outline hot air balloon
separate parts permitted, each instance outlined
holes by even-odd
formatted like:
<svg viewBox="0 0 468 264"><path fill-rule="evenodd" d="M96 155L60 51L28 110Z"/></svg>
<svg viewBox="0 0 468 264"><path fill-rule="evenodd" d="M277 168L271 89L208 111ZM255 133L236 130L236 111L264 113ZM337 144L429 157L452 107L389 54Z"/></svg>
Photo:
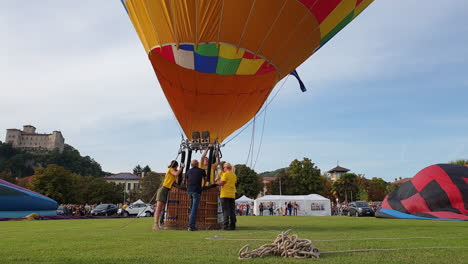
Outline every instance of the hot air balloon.
<svg viewBox="0 0 468 264"><path fill-rule="evenodd" d="M121 0L139 36L148 55L163 91L175 115L187 138L189 149L196 149L211 142L219 143L254 117L262 106L277 82L292 72L298 78L295 68L302 63L326 43L366 8L374 0Z"/></svg>
<svg viewBox="0 0 468 264"><path fill-rule="evenodd" d="M397 189L387 195L382 204L382 209L376 212L376 217L383 218L412 219L449 220L468 221L468 166L445 164L437 164L425 168L416 174L411 180L401 184Z"/></svg>

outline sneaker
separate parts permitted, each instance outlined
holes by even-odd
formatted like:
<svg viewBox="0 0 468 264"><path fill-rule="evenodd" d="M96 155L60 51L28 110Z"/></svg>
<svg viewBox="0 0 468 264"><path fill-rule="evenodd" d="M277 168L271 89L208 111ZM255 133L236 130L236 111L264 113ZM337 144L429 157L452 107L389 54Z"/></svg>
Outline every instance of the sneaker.
<svg viewBox="0 0 468 264"><path fill-rule="evenodd" d="M194 227L195 228L190 227L189 226L188 231L198 231L198 229Z"/></svg>

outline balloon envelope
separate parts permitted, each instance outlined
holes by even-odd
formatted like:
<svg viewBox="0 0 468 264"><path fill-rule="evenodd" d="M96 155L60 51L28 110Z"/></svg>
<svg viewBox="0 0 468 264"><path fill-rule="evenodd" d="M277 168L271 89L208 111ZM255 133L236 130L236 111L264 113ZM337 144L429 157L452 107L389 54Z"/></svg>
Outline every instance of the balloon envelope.
<svg viewBox="0 0 468 264"><path fill-rule="evenodd" d="M438 220L468 220L468 167L459 165L443 164L437 164L425 168L419 172L409 181L403 183L395 190L387 195L382 204L382 209L376 212L376 217L385 218L429 219Z"/></svg>
<svg viewBox="0 0 468 264"><path fill-rule="evenodd" d="M259 110L277 82L296 68L322 46L366 8L374 0L122 0L122 1L151 61L163 90L175 115L188 138L195 131L210 131L211 136L220 142L252 118Z"/></svg>

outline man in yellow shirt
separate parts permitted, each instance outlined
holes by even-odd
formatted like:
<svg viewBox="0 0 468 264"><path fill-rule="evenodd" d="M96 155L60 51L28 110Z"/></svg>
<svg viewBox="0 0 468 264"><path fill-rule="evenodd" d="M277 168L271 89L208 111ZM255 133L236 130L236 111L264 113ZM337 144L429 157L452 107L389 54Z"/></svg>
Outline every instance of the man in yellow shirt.
<svg viewBox="0 0 468 264"><path fill-rule="evenodd" d="M232 173L232 165L229 163L225 163L223 166L223 172L219 178L217 178L217 183L221 188L220 196L223 212L223 230L235 230L236 228L235 200L236 191L236 187L237 177L233 171Z"/></svg>

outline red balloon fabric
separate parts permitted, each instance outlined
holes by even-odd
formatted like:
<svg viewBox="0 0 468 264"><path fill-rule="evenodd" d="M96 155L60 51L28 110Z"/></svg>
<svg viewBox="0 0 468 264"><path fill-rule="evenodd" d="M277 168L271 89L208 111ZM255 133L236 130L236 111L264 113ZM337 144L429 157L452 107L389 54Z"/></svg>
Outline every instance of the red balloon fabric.
<svg viewBox="0 0 468 264"><path fill-rule="evenodd" d="M468 167L459 165L445 164L437 164L425 168L416 174L411 180L401 184L396 190L387 195L382 204L382 209L376 212L376 217L385 218L427 219L440 220L468 220Z"/></svg>

